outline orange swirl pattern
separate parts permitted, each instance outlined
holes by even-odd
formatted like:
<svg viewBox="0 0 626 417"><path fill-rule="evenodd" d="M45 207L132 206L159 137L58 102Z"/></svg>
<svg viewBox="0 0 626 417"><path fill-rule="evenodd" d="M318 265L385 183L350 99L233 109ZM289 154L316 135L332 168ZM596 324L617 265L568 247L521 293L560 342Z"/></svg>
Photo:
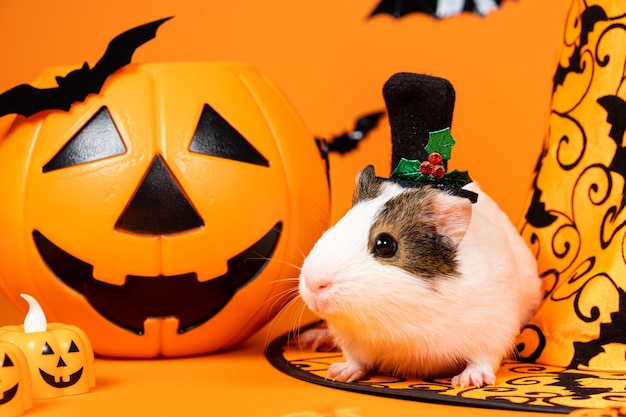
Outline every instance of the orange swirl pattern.
<svg viewBox="0 0 626 417"><path fill-rule="evenodd" d="M274 367L288 375L304 381L332 388L379 396L415 401L421 401L452 405L522 411L542 411L554 413L568 413L575 410L604 409L624 405L626 411L626 373L599 373L590 371L570 369L555 366L505 361L499 369L495 384L481 387L452 387L449 377L419 379L370 374L366 379L348 383L326 379L326 372L332 363L345 360L341 352L318 352L300 349L296 342L289 341L289 335L285 335L271 343L267 351L267 357ZM613 414L600 414L604 416Z"/></svg>

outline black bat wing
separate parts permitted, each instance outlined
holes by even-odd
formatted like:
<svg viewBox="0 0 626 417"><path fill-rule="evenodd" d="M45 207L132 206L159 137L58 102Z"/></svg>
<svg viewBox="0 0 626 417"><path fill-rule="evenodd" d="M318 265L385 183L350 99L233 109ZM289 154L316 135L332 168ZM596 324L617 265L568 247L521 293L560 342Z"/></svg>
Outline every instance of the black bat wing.
<svg viewBox="0 0 626 417"><path fill-rule="evenodd" d="M355 126L352 133L353 136L358 136L363 137L376 127L380 119L385 113L384 111L380 111L365 115L357 119Z"/></svg>
<svg viewBox="0 0 626 417"><path fill-rule="evenodd" d="M326 142L327 151L332 152L336 152L343 154L350 151L355 148L358 144L370 131L376 127L380 119L385 113L384 111L378 111L358 118L352 131L341 134L333 137L330 141Z"/></svg>
<svg viewBox="0 0 626 417"><path fill-rule="evenodd" d="M386 14L391 15L394 19L399 19L407 14L417 12L426 13L432 16L435 16L437 5L437 0L381 0L380 2L370 14L369 17L379 14Z"/></svg>
<svg viewBox="0 0 626 417"><path fill-rule="evenodd" d="M610 314L611 322L600 322L600 327L599 338L584 342L574 342L574 356L567 368L577 368L581 365L588 366L591 359L605 351L604 346L610 344L615 343L624 344L626 340L623 330L626 323L626 292L622 289L618 287L619 299L619 307L617 311Z"/></svg>
<svg viewBox="0 0 626 417"><path fill-rule="evenodd" d="M535 188L530 205L525 216L527 222L534 227L539 228L548 227L557 220L557 216L549 212L546 208L545 203L541 202L542 190Z"/></svg>
<svg viewBox="0 0 626 417"><path fill-rule="evenodd" d="M622 143L626 129L626 121L623 116L626 112L626 102L622 98L615 95L609 95L598 98L597 102L604 108L607 113L607 117L606 121L612 126L608 136L615 142L618 147L622 147Z"/></svg>
<svg viewBox="0 0 626 417"><path fill-rule="evenodd" d="M66 100L57 93L58 88L39 89L27 84L21 84L1 94L0 95L0 117L5 115L14 113L23 115L27 117L42 110L54 108L59 109L68 110L70 106L66 104Z"/></svg>
<svg viewBox="0 0 626 417"><path fill-rule="evenodd" d="M436 18L440 18L437 14L438 4L439 0L381 0L374 10L370 13L369 18L377 14L388 14L398 19L410 13L424 13ZM481 15L485 12L482 12L477 8L474 0L465 0L462 7L457 12L473 12ZM501 4L502 0L494 0L494 3L498 6Z"/></svg>
<svg viewBox="0 0 626 417"><path fill-rule="evenodd" d="M117 36L111 40L104 54L91 70L91 77L95 88L99 83L98 92L108 77L117 70L131 62L133 54L137 48L155 37L157 29L165 22L173 17L168 17L139 26L129 30Z"/></svg>
<svg viewBox="0 0 626 417"><path fill-rule="evenodd" d="M0 95L0 116L13 113L20 114L27 117L43 110L57 109L68 111L74 102L83 101L88 94L99 93L105 81L111 74L130 62L134 51L144 43L156 36L156 31L160 25L172 17L168 17L134 28L119 35L112 40L100 60L90 69L86 62L81 68L68 73L65 77L56 77L58 87L41 89L25 84L19 85L5 92Z"/></svg>
<svg viewBox="0 0 626 417"><path fill-rule="evenodd" d="M607 14L601 6L594 5L587 8L583 11L579 21L580 29L579 42L575 47L573 52L569 59L567 68L559 64L553 78L553 92L556 91L557 87L563 84L567 75L572 72L580 74L584 69L581 65L581 52L588 41L589 35L594 29L596 23L609 20Z"/></svg>

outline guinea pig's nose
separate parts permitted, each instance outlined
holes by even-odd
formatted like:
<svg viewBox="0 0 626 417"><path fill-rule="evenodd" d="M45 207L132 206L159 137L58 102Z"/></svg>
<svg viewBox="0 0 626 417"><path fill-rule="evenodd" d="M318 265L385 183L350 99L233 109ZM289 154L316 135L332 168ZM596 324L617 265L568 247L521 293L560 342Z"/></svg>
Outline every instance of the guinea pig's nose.
<svg viewBox="0 0 626 417"><path fill-rule="evenodd" d="M328 279L324 279L314 275L303 274L302 276L301 285L304 284L301 288L300 292L303 299L310 309L319 313L323 313L327 307L328 298L329 298L327 293L331 286L331 281Z"/></svg>
<svg viewBox="0 0 626 417"><path fill-rule="evenodd" d="M308 289L314 294L318 295L323 293L327 291L331 286L331 284L330 280L326 279L316 279L310 281L312 282L308 282L307 285Z"/></svg>

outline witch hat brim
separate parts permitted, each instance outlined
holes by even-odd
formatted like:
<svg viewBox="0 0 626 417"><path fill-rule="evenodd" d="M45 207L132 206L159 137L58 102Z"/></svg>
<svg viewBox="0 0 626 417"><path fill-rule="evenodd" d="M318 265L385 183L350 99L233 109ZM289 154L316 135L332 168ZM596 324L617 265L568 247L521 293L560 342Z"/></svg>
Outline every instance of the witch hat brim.
<svg viewBox="0 0 626 417"><path fill-rule="evenodd" d="M422 378L403 378L380 375L370 375L365 379L348 383L334 381L326 378L326 373L331 363L345 361L340 351L315 351L302 349L290 338L294 333L292 332L276 339L270 344L266 352L267 359L278 370L297 379L327 387L365 394L407 400L429 402L438 404L533 412L569 413L577 409L608 408L621 404L620 400L626 399L626 374L601 373L562 367L514 361L504 361L496 374L495 384L478 387L452 387L451 377Z"/></svg>

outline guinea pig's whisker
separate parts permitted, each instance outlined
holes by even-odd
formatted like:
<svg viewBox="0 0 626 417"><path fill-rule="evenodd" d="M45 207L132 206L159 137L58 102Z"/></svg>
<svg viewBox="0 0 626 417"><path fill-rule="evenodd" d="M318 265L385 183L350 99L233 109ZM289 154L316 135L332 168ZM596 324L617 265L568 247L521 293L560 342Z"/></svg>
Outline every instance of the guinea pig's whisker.
<svg viewBox="0 0 626 417"><path fill-rule="evenodd" d="M277 311L276 306L282 301L282 305L278 308L278 312L287 305L291 299L296 296L297 290L297 286L293 285L280 291L277 293L272 295L257 306L255 310L251 313L251 317L258 313L259 310L267 306L268 303L271 303L269 310L268 315L272 315L272 311ZM269 285L274 286L277 284L286 283L297 282L297 278L285 278L262 284L265 286Z"/></svg>
<svg viewBox="0 0 626 417"><path fill-rule="evenodd" d="M298 304L298 309L297 314L293 314L288 336L288 340L295 342L300 350L302 350L299 342L302 331L302 324L303 318L307 308L305 304L299 296L298 299L294 299L294 304L297 300Z"/></svg>
<svg viewBox="0 0 626 417"><path fill-rule="evenodd" d="M302 263L305 259L306 255L301 249L298 245L290 245L297 250L299 257L298 255L297 263L291 260L287 260L275 257L271 257L263 256L257 253L255 255L257 256L250 256L246 259L251 260L262 260L262 261L279 263L293 268L300 272ZM289 240L286 242L289 244Z"/></svg>
<svg viewBox="0 0 626 417"><path fill-rule="evenodd" d="M298 294L298 288L289 288L280 292L272 297L265 302L270 302L273 298L272 307L273 308L277 307L275 306L279 304L281 305L277 308L281 311L289 305L292 301Z"/></svg>
<svg viewBox="0 0 626 417"><path fill-rule="evenodd" d="M325 219L329 218L328 213L328 207L322 207L317 205L315 206L309 206L307 212L303 214L307 216L308 222L313 223L318 226L324 229L328 227L328 223Z"/></svg>
<svg viewBox="0 0 626 417"><path fill-rule="evenodd" d="M267 331L264 349L268 348L270 339L274 334L276 329L284 317L289 317L289 311L296 307L296 315L302 315L303 306L297 301L297 290L293 289L292 291L285 291L278 295L280 296L275 298L274 303L280 302L280 298L288 300L281 305L280 309L274 318L270 320ZM290 333L293 323L293 316L289 328Z"/></svg>

